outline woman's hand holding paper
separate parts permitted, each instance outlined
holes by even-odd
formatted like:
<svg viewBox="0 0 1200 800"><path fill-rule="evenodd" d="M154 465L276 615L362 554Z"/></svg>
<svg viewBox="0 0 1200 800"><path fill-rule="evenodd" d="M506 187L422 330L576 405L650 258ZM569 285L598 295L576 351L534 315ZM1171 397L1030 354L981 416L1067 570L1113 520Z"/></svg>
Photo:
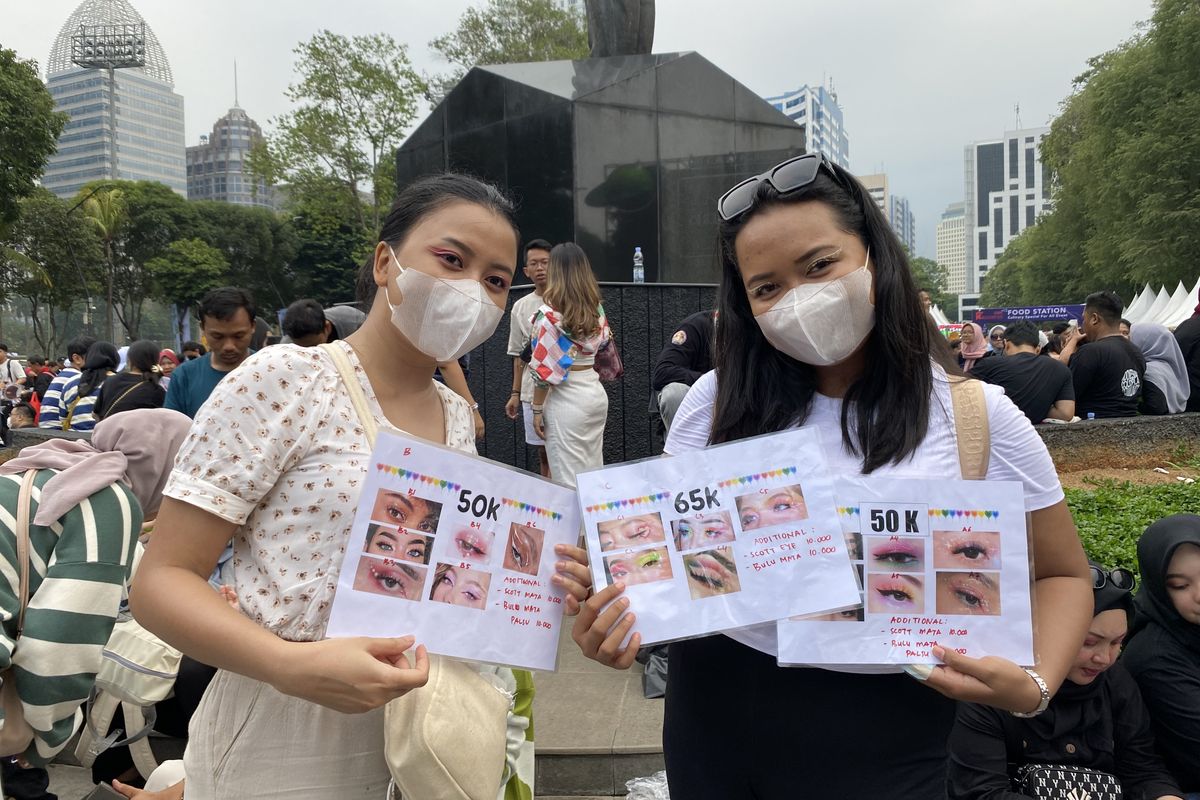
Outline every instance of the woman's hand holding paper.
<svg viewBox="0 0 1200 800"><path fill-rule="evenodd" d="M593 596L583 604L574 626L573 637L585 656L608 666L620 669L628 669L634 661L641 642L640 634L634 633L626 647L621 646L635 621L635 614L628 612L629 599L621 596L625 588L624 583L616 582Z"/></svg>
<svg viewBox="0 0 1200 800"><path fill-rule="evenodd" d="M1024 669L1012 661L992 656L975 659L942 647L933 647L933 652L944 664L934 668L925 683L942 694L956 700L979 703L1009 711L1030 712L1037 708L1041 699L1040 688Z"/></svg>
<svg viewBox="0 0 1200 800"><path fill-rule="evenodd" d="M591 589L592 581L586 550L580 547L564 544L560 544L555 546L555 552L562 560L558 561L556 566L558 571L552 578L554 585L565 590L567 594L565 614L572 616L578 614L582 605L587 599Z"/></svg>
<svg viewBox="0 0 1200 800"><path fill-rule="evenodd" d="M271 683L280 691L344 713L362 713L384 705L388 702L426 684L429 674L429 660L424 646L417 646L411 663L407 654L415 641L412 636L393 638L373 638L363 637L327 639L319 642L281 642L280 646L288 651L279 663L279 676Z"/></svg>

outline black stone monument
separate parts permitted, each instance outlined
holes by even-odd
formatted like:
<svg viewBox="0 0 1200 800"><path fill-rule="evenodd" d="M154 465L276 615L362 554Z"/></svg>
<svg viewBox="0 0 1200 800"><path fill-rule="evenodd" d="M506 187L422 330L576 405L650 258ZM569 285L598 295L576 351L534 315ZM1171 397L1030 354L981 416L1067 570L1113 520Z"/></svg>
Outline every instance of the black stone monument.
<svg viewBox="0 0 1200 800"><path fill-rule="evenodd" d="M475 174L508 188L519 202L519 222L524 237L578 242L588 254L599 280L631 281L633 248L640 246L645 255L646 281L714 284L717 280L715 199L732 184L804 150L804 130L696 52L477 67L471 70L396 152L398 184L448 169Z"/></svg>

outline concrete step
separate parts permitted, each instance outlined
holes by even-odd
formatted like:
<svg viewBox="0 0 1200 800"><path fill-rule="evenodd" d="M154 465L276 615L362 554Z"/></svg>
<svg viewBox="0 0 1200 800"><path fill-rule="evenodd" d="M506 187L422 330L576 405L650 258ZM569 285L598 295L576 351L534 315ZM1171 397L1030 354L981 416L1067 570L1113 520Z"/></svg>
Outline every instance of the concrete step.
<svg viewBox="0 0 1200 800"><path fill-rule="evenodd" d="M570 797L625 796L625 782L633 778L650 775L664 768L661 743L663 700L645 700L642 691L642 667L637 663L628 671L612 670L584 657L565 629L560 642L557 673L535 673L534 721L536 748L536 789L541 795Z"/></svg>

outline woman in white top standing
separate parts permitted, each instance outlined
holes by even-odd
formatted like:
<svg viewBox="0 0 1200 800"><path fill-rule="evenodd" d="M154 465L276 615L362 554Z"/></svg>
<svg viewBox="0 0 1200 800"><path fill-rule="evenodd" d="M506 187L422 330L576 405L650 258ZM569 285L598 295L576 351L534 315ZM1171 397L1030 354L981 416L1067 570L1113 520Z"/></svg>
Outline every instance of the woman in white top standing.
<svg viewBox="0 0 1200 800"><path fill-rule="evenodd" d="M574 486L578 472L603 466L603 443L608 407L608 396L594 367L596 355L612 338L601 300L600 291L585 253L578 245L568 242L557 245L551 250L542 305L533 321L532 354L529 370L535 386L532 407L535 430L545 441L551 476L556 480Z"/></svg>
<svg viewBox="0 0 1200 800"><path fill-rule="evenodd" d="M700 378L678 410L665 450L673 454L806 424L817 429L833 474L936 478L960 478L948 377L956 369L921 306L901 244L856 178L817 154L797 157L735 186L719 201L723 267L714 371ZM1071 666L1093 612L1087 564L1047 450L1023 414L996 388L984 390L992 444L987 479L1021 481L1031 516L1035 562L1037 679L1012 662L993 657L976 660L934 648L943 663L922 683L903 674L859 674L829 669L777 667L774 624L671 644L664 745L671 795L697 800L751 796L765 800L800 796L921 800L944 797L945 743L954 719L954 697L1025 714L1043 706L1043 695L1057 690ZM630 664L640 643L636 634L622 650L634 613L617 583L589 600L575 625L575 638L586 655L622 669ZM720 758L698 758L719 743Z"/></svg>
<svg viewBox="0 0 1200 800"><path fill-rule="evenodd" d="M252 356L218 386L196 419L167 487L156 530L130 594L133 611L143 624L193 657L220 668L193 719L185 759L188 798L382 798L390 777L383 755L383 705L426 682L429 662L422 646L408 656L413 637L325 639L326 623L372 449L329 352L284 344ZM402 190L384 225L366 286L378 289L363 327L337 344L349 358L375 418L407 433L474 453L474 431L467 403L431 378L437 363L452 360L488 339L502 315L515 266L518 240L511 202L491 186L471 178L447 174L419 180ZM240 614L212 590L206 580L230 539ZM587 568L569 561L555 580L575 597L586 596ZM562 556L584 558L571 547Z"/></svg>

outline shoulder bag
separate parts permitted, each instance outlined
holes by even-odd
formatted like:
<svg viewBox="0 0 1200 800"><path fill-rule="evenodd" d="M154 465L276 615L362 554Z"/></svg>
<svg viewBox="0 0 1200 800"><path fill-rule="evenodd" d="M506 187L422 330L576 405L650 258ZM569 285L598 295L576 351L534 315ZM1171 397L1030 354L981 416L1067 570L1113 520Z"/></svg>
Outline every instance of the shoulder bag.
<svg viewBox="0 0 1200 800"><path fill-rule="evenodd" d="M13 653L15 654L23 628L29 599L30 569L30 544L29 531L33 484L38 470L30 469L24 475L17 502L15 536L16 553L20 572L17 624ZM0 694L4 715L3 725L0 729L0 756L20 755L31 745L35 734L25 719L23 706L17 691L15 668L11 666L0 674Z"/></svg>
<svg viewBox="0 0 1200 800"><path fill-rule="evenodd" d="M975 379L950 377L950 390L955 422L956 437L962 480L986 480L990 457L990 428L982 382Z"/></svg>
<svg viewBox="0 0 1200 800"><path fill-rule="evenodd" d="M602 382L615 382L620 380L624 373L623 363L614 336L612 336L599 350L595 356L594 367Z"/></svg>
<svg viewBox="0 0 1200 800"><path fill-rule="evenodd" d="M389 702L385 708L385 757L396 786L405 800L497 800L505 772L507 721L514 699L466 663L431 655L428 684ZM374 443L379 429L351 364L340 344L320 345L332 359L370 442Z"/></svg>
<svg viewBox="0 0 1200 800"><path fill-rule="evenodd" d="M1008 767L1012 791L1037 800L1121 800L1124 796L1119 780L1113 775L1086 767L1062 764L1032 763L1017 765L1010 761ZM1002 723L1006 744L1007 754L1022 753L1021 736L1015 720L1005 717Z"/></svg>

